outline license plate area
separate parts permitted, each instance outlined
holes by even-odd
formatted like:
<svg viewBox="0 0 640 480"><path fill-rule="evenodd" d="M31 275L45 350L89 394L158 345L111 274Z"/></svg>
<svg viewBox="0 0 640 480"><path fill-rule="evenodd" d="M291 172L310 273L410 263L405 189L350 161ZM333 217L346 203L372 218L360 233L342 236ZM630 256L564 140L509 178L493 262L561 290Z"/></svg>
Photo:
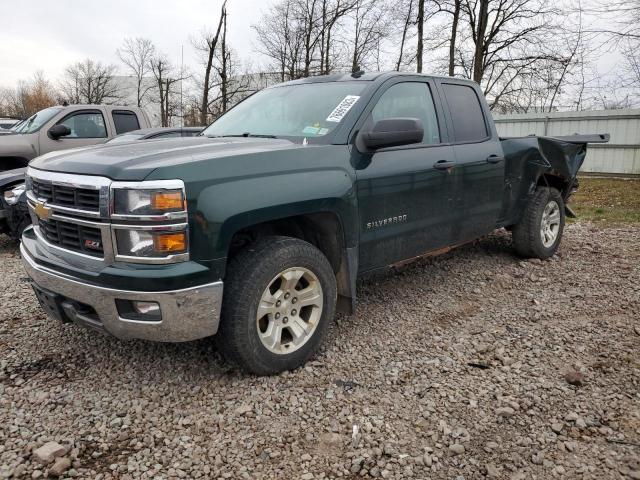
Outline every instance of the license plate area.
<svg viewBox="0 0 640 480"><path fill-rule="evenodd" d="M35 284L31 285L39 302L44 311L51 317L64 323L68 323L71 321L64 313L62 306L62 302L64 297L53 292L48 291L41 288Z"/></svg>

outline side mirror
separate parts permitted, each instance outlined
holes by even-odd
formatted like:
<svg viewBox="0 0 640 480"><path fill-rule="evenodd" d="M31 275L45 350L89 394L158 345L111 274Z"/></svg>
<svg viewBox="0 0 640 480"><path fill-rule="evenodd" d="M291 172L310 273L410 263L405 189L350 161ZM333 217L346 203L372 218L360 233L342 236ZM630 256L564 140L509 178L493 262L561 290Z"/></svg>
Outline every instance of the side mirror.
<svg viewBox="0 0 640 480"><path fill-rule="evenodd" d="M48 134L52 139L56 140L60 138L61 137L66 136L71 134L71 131L69 127L65 125L60 124L56 125L55 125L48 130Z"/></svg>
<svg viewBox="0 0 640 480"><path fill-rule="evenodd" d="M423 140L424 130L422 123L418 118L388 118L376 122L372 129L368 131L361 132L362 141L367 149L373 150L381 148L405 145L419 143Z"/></svg>

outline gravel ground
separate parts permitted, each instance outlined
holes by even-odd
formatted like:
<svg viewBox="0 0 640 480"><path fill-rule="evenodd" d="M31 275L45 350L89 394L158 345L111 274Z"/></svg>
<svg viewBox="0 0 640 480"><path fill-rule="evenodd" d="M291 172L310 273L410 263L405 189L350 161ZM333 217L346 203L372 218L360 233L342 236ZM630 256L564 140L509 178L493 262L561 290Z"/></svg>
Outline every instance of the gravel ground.
<svg viewBox="0 0 640 480"><path fill-rule="evenodd" d="M418 262L398 272L360 281L357 315L339 318L324 351L304 369L270 378L245 377L223 363L208 340L176 345L118 341L74 326L54 323L42 314L24 277L17 249L2 238L0 247L0 477L34 478L57 475L86 478L370 478L424 478L461 479L640 478L640 226L601 229L589 224L569 225L560 254L549 261L522 261L511 254L509 235L500 232L443 256Z"/></svg>

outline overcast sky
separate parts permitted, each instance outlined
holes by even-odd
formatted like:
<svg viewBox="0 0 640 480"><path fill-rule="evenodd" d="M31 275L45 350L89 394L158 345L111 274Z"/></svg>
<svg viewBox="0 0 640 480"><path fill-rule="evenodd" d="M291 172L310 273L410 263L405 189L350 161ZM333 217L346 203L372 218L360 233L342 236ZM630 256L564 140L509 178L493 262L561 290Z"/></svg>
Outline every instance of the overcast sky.
<svg viewBox="0 0 640 480"><path fill-rule="evenodd" d="M57 83L67 65L89 58L107 64L116 64L121 74L126 74L115 52L125 37L142 37L150 39L174 64L179 65L181 46L184 45L185 65L193 72L198 70L198 60L190 40L204 29L213 30L217 24L222 0L110 0L106 1L88 0L66 0L56 3L49 0L0 0L4 4L0 8L0 86L14 87L20 79L30 79L36 71L42 70L47 78ZM249 62L253 71L259 71L267 62L255 49L252 25L257 23L275 0L228 0L229 26L229 42L244 64ZM620 57L614 50L596 56L596 64L601 76L613 70ZM597 20L601 23L607 19L592 19L586 23Z"/></svg>
<svg viewBox="0 0 640 480"><path fill-rule="evenodd" d="M115 52L125 37L147 37L175 63L179 65L181 45L184 45L185 65L194 65L197 61L189 39L206 27L213 30L219 16L221 0L112 0L99 2L95 0L66 0L56 3L49 0L1 0L7 3L0 8L0 86L15 86L20 79L27 79L38 70L43 70L47 78L59 78L65 66L89 57L98 61L115 64L121 68ZM262 60L253 51L251 25L259 21L261 13L267 9L272 0L228 0L230 43L242 59L251 58L254 65L258 66Z"/></svg>

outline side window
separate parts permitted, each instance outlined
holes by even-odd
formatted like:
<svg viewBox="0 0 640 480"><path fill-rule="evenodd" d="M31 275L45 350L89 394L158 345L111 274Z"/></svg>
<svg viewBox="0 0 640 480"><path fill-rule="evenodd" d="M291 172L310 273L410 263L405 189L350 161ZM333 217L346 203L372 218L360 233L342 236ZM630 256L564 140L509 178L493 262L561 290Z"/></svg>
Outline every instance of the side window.
<svg viewBox="0 0 640 480"><path fill-rule="evenodd" d="M112 113L113 120L115 125L117 135L118 134L125 133L131 131L140 129L138 119L135 113L131 111L121 110L114 110Z"/></svg>
<svg viewBox="0 0 640 480"><path fill-rule="evenodd" d="M78 111L80 112L70 114L57 124L66 125L71 131L70 135L65 136L64 139L73 138L107 138L107 133L104 118L100 111Z"/></svg>
<svg viewBox="0 0 640 480"><path fill-rule="evenodd" d="M440 143L440 137L435 107L429 86L425 83L419 82L405 82L393 85L382 95L373 109L371 115L374 122L387 118L417 118L422 121L424 130L423 144L436 144Z"/></svg>
<svg viewBox="0 0 640 480"><path fill-rule="evenodd" d="M447 84L443 84L443 88L447 103L450 110L453 126L455 142L471 142L484 140L489 137L480 101L475 91L472 87L464 85Z"/></svg>

